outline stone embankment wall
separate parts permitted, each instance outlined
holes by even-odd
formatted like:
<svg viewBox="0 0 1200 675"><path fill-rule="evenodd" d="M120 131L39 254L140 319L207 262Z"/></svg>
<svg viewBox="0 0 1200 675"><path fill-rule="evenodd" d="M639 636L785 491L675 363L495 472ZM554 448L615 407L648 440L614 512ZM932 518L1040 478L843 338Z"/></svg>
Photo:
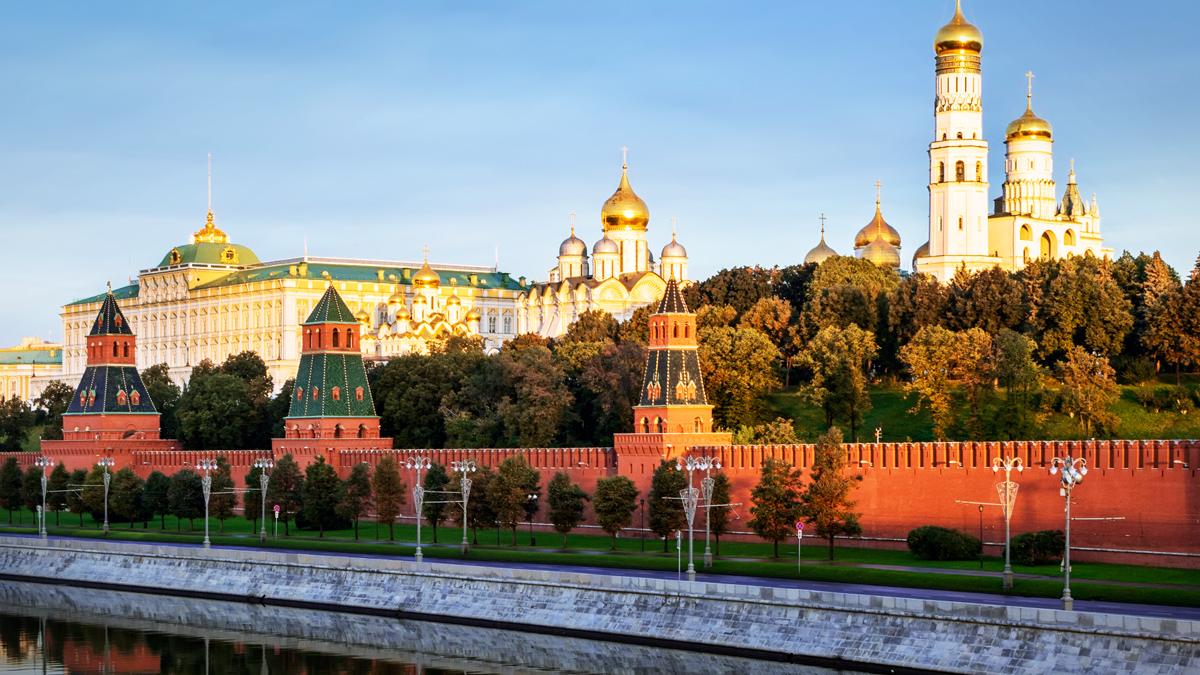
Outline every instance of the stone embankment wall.
<svg viewBox="0 0 1200 675"><path fill-rule="evenodd" d="M0 576L14 580L290 606L509 629L695 650L722 649L749 656L787 660L803 656L848 669L863 664L957 672L1145 672L1185 672L1200 669L1200 622L811 591L562 572L428 563L340 556L223 549L209 550L85 541L53 541L47 544L15 537L0 537Z"/></svg>

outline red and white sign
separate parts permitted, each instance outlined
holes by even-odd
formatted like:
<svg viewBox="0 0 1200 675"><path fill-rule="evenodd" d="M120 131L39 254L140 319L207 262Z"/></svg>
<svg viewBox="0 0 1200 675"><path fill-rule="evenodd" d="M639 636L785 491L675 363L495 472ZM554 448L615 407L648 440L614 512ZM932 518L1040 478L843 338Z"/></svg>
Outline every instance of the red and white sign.
<svg viewBox="0 0 1200 675"><path fill-rule="evenodd" d="M797 532L803 532L804 528L804 523L801 521L796 521L795 525Z"/></svg>
<svg viewBox="0 0 1200 675"><path fill-rule="evenodd" d="M273 508L275 516L278 517L281 511L281 507L279 504L275 504Z"/></svg>

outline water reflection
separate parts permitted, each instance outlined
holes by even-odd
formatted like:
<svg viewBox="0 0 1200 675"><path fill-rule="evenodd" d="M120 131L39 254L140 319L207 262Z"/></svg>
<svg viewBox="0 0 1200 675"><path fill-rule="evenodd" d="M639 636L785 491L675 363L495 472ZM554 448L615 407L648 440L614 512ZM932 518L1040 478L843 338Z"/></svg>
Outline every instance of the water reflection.
<svg viewBox="0 0 1200 675"><path fill-rule="evenodd" d="M778 675L783 672L830 673L824 669L718 655L485 628L419 622L379 617L11 582L0 582L0 673L271 673L328 674L572 672L577 673L738 673Z"/></svg>

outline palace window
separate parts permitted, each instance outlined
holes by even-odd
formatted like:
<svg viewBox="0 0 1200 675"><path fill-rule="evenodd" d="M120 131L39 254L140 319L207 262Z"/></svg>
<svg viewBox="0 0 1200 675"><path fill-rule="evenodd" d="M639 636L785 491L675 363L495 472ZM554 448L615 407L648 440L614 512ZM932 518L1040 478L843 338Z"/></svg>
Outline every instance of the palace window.
<svg viewBox="0 0 1200 675"><path fill-rule="evenodd" d="M679 327L677 323L673 325L673 337L678 338L679 336Z"/></svg>
<svg viewBox="0 0 1200 675"><path fill-rule="evenodd" d="M114 341L112 344L112 356L116 358L119 354L119 348L118 343Z"/></svg>
<svg viewBox="0 0 1200 675"><path fill-rule="evenodd" d="M487 325L489 333L495 333L497 326L497 320L495 316L489 316Z"/></svg>
<svg viewBox="0 0 1200 675"><path fill-rule="evenodd" d="M956 174L956 181L961 182L965 181L965 165L963 161L957 161L955 166Z"/></svg>
<svg viewBox="0 0 1200 675"><path fill-rule="evenodd" d="M963 134L962 132L958 132L957 135L957 139L961 140L962 138L963 140Z"/></svg>
<svg viewBox="0 0 1200 675"><path fill-rule="evenodd" d="M319 388L315 386L312 390L312 401L313 399L315 401L319 399Z"/></svg>
<svg viewBox="0 0 1200 675"><path fill-rule="evenodd" d="M117 404L123 406L127 404L127 393L123 390L119 390L117 394Z"/></svg>
<svg viewBox="0 0 1200 675"><path fill-rule="evenodd" d="M357 401L363 401L365 393L363 386L358 386L355 390L355 396Z"/></svg>
<svg viewBox="0 0 1200 675"><path fill-rule="evenodd" d="M945 182L945 162L939 162L938 167L938 182L940 183Z"/></svg>
<svg viewBox="0 0 1200 675"><path fill-rule="evenodd" d="M649 421L647 417L643 417L640 422L640 426L642 433L649 433Z"/></svg>
<svg viewBox="0 0 1200 675"><path fill-rule="evenodd" d="M694 419L694 433L703 433L703 421L698 417Z"/></svg>
<svg viewBox="0 0 1200 675"><path fill-rule="evenodd" d="M334 328L332 332L332 347L336 348L340 347L340 336L338 328Z"/></svg>
<svg viewBox="0 0 1200 675"><path fill-rule="evenodd" d="M130 395L130 400L132 405L136 406L140 404L140 394L137 390L133 390Z"/></svg>
<svg viewBox="0 0 1200 675"><path fill-rule="evenodd" d="M332 388L331 393L332 399L335 401L340 401L340 387L336 386Z"/></svg>
<svg viewBox="0 0 1200 675"><path fill-rule="evenodd" d="M1019 236L1022 241L1032 241L1032 230L1028 224L1022 224Z"/></svg>
<svg viewBox="0 0 1200 675"><path fill-rule="evenodd" d="M963 218L959 216L958 221L958 229L961 231L963 228Z"/></svg>
<svg viewBox="0 0 1200 675"><path fill-rule="evenodd" d="M1076 242L1075 241L1075 235L1072 229L1068 229L1064 234L1064 238L1063 242L1065 246L1074 246Z"/></svg>
<svg viewBox="0 0 1200 675"><path fill-rule="evenodd" d="M296 401L297 400L302 400L303 396L303 388L301 387L296 387L295 394Z"/></svg>
<svg viewBox="0 0 1200 675"><path fill-rule="evenodd" d="M127 342L123 344L123 350L122 348L124 358L128 358L129 356L129 346L128 342Z"/></svg>
<svg viewBox="0 0 1200 675"><path fill-rule="evenodd" d="M983 170L981 162L976 162L975 169L975 176L977 182L983 182Z"/></svg>

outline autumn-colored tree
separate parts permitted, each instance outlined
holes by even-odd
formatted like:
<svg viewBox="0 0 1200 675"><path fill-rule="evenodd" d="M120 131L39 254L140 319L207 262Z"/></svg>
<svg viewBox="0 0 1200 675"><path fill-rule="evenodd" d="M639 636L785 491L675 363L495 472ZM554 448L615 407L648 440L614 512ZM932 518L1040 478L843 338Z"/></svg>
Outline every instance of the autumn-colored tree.
<svg viewBox="0 0 1200 675"><path fill-rule="evenodd" d="M799 348L799 338L794 307L787 301L776 297L766 297L760 299L746 311L742 315L738 323L739 327L752 328L767 336L784 357L795 355Z"/></svg>
<svg viewBox="0 0 1200 675"><path fill-rule="evenodd" d="M527 460L522 455L515 455L506 459L500 464L496 476L492 481L488 491L487 498L495 512L498 522L504 527L510 529L512 537L512 546L517 544L516 530L527 514L526 506L530 501L527 495L540 493L539 473L530 466Z"/></svg>
<svg viewBox="0 0 1200 675"><path fill-rule="evenodd" d="M342 517L351 521L353 525L355 539L359 540L359 522L368 512L372 503L371 465L361 461L353 467L350 475L343 484L343 492L341 501L338 506L338 514Z"/></svg>
<svg viewBox="0 0 1200 675"><path fill-rule="evenodd" d="M398 464L391 455L382 457L376 467L372 477L376 516L378 521L387 525L389 533L389 540L395 540L394 529L395 519L399 516L401 508L406 502L405 485L400 475Z"/></svg>
<svg viewBox="0 0 1200 675"><path fill-rule="evenodd" d="M800 514L801 472L790 464L774 458L767 458L763 463L758 484L752 489L751 496L752 504L750 511L752 518L748 525L757 535L773 544L773 557L779 557L779 544L794 532L794 525Z"/></svg>
<svg viewBox="0 0 1200 675"><path fill-rule="evenodd" d="M1091 437L1094 430L1101 434L1114 431L1120 419L1109 410L1121 393L1115 381L1115 372L1105 357L1088 353L1083 347L1073 347L1060 365L1063 409L1080 422L1085 436Z"/></svg>
<svg viewBox="0 0 1200 675"><path fill-rule="evenodd" d="M852 512L856 502L850 500L850 494L854 487L855 479L845 476L846 458L842 445L842 432L835 427L830 429L819 439L815 449L812 480L801 494L801 513L805 521L814 526L815 535L827 539L829 560L834 560L834 541L837 536L860 536L862 531L858 513Z"/></svg>
<svg viewBox="0 0 1200 675"><path fill-rule="evenodd" d="M762 407L761 396L779 386L778 366L781 354L767 337L755 329L726 327L699 331L699 359L708 400L714 407L714 424L725 429L754 423L760 416Z"/></svg>
<svg viewBox="0 0 1200 675"><path fill-rule="evenodd" d="M593 497L593 507L598 525L611 536L611 549L615 550L617 533L631 524L633 514L637 507L638 490L632 480L627 477L617 476L599 479Z"/></svg>
<svg viewBox="0 0 1200 675"><path fill-rule="evenodd" d="M808 344L801 356L801 363L814 374L810 382L800 390L802 396L823 409L827 428L837 421L843 420L850 426L852 437L856 436L858 427L871 407L866 370L870 361L876 357L878 350L872 333L851 324L843 328L831 325L822 328Z"/></svg>
<svg viewBox="0 0 1200 675"><path fill-rule="evenodd" d="M956 334L940 326L926 326L917 332L911 341L900 349L900 357L910 373L910 379L905 384L906 393L918 396L916 403L910 412L917 413L923 406L931 412L934 435L939 440L944 439L953 420L952 397L950 389L952 361L956 347Z"/></svg>
<svg viewBox="0 0 1200 675"><path fill-rule="evenodd" d="M668 536L674 532L683 528L685 523L685 516L679 492L687 487L687 479L683 472L677 469L674 462L662 461L652 475L651 486L647 499L649 511L649 529L663 540L664 552L668 551Z"/></svg>
<svg viewBox="0 0 1200 675"><path fill-rule="evenodd" d="M782 445L795 444L800 442L795 429L794 420L777 416L773 421L752 426L741 426L733 435L733 441L735 445Z"/></svg>
<svg viewBox="0 0 1200 675"><path fill-rule="evenodd" d="M500 402L498 407L499 413L504 422L505 432L511 445L518 447L550 447L558 436L574 399L565 384L562 368L555 360L549 349L542 347L531 347L518 351L502 352L500 356L513 389L513 398Z"/></svg>
<svg viewBox="0 0 1200 675"><path fill-rule="evenodd" d="M651 304L640 307L632 313L628 319L620 324L618 331L618 342L623 343L631 343L640 345L644 347L648 342L649 330L649 318L656 310L655 305Z"/></svg>
<svg viewBox="0 0 1200 675"><path fill-rule="evenodd" d="M564 472L557 472L548 485L548 517L555 530L562 535L562 548L566 549L568 545L568 534L582 523L584 518L584 503L588 500L588 496L579 486L572 482L568 474Z"/></svg>

